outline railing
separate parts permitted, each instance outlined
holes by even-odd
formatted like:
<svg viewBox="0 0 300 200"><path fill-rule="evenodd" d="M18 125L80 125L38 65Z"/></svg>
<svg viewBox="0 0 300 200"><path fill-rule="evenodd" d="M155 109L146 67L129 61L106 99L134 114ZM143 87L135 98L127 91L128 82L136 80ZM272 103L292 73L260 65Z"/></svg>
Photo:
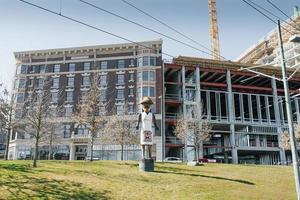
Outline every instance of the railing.
<svg viewBox="0 0 300 200"><path fill-rule="evenodd" d="M181 97L177 94L166 94L165 97L165 99L172 100L181 100Z"/></svg>
<svg viewBox="0 0 300 200"><path fill-rule="evenodd" d="M176 119L180 116L179 115L178 113L167 113L166 111L165 116L165 118L170 119Z"/></svg>
<svg viewBox="0 0 300 200"><path fill-rule="evenodd" d="M92 137L89 135L91 134L76 134L72 133L71 138L74 139L88 138Z"/></svg>
<svg viewBox="0 0 300 200"><path fill-rule="evenodd" d="M165 139L165 143L176 144L183 144L182 140L177 138L178 137L166 137Z"/></svg>

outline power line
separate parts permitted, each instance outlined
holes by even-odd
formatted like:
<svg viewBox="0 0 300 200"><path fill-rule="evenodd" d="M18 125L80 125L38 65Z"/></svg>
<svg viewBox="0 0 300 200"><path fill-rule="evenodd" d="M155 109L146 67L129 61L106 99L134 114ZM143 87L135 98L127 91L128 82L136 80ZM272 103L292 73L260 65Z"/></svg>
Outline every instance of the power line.
<svg viewBox="0 0 300 200"><path fill-rule="evenodd" d="M246 0L242 0L242 1L254 9L268 19L274 23L277 24L277 22L263 12L255 7L255 6L251 4L247 1ZM292 33L287 29L283 27L282 28L288 32L293 35L293 33Z"/></svg>
<svg viewBox="0 0 300 200"><path fill-rule="evenodd" d="M43 10L47 12L61 17L77 23L99 31L113 36L115 37L126 41L137 45L146 48L154 50L153 49L153 48L146 46L142 44L118 35L107 31L92 25L88 24L84 22L73 18L60 13L58 13L52 10L46 8L24 0L18 0L24 3L37 8ZM170 57L175 58L175 56L173 56L167 53L163 53L162 51L162 55L163 54Z"/></svg>
<svg viewBox="0 0 300 200"><path fill-rule="evenodd" d="M289 19L292 19L290 20L296 24L296 25L300 25L294 21L294 20L289 17L291 16L289 16L282 10L277 6L269 0L266 0L267 2L280 12Z"/></svg>
<svg viewBox="0 0 300 200"><path fill-rule="evenodd" d="M291 24L287 22L285 22L287 21L283 19L277 15L276 15L270 11L256 3L251 0L247 0L254 5L262 10L263 10L271 15L276 18L282 21L286 24L292 27L297 30L300 30L300 29L299 29Z"/></svg>
<svg viewBox="0 0 300 200"><path fill-rule="evenodd" d="M85 4L90 6L107 13L119 18L126 21L143 28L160 35L165 37L169 39L179 43L183 45L191 48L198 51L211 56L212 54L200 49L189 44L181 41L175 38L165 34L153 29L141 24L131 20L122 16L107 10L100 7L96 5L89 2L82 0L78 0L81 2Z"/></svg>
<svg viewBox="0 0 300 200"><path fill-rule="evenodd" d="M267 2L279 11L288 18L290 18L290 16L289 16L278 7L270 1L268 0L266 0Z"/></svg>
<svg viewBox="0 0 300 200"><path fill-rule="evenodd" d="M179 31L173 27L172 27L166 23L150 14L147 12L141 9L129 2L125 0L120 0L122 1L126 4L132 7L142 13L149 17L158 22L164 26L172 30L180 35L196 44L209 51L212 53L214 53L213 51L204 45L198 42L190 37ZM224 56L223 58L225 59Z"/></svg>

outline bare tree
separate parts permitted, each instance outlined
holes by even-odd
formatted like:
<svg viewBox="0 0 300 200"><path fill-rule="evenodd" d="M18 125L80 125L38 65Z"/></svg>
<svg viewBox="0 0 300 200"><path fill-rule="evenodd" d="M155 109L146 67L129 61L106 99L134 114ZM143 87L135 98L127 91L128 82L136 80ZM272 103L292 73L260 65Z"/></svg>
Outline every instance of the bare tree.
<svg viewBox="0 0 300 200"><path fill-rule="evenodd" d="M175 135L187 143L191 143L194 145L195 149L195 158L198 163L199 156L199 152L203 149L201 149L203 142L208 141L211 137L212 133L211 132L212 126L208 121L203 119L199 120L195 119L179 119L175 125L175 127L174 131Z"/></svg>
<svg viewBox="0 0 300 200"><path fill-rule="evenodd" d="M0 88L1 86L0 93L0 130L6 130L7 134L6 135L6 146L4 159L6 160L8 159L8 155L10 139L11 130L18 125L16 120L14 120L14 104L15 96L12 92L11 94L0 82Z"/></svg>
<svg viewBox="0 0 300 200"><path fill-rule="evenodd" d="M108 144L113 144L122 146L121 147L121 160L124 160L124 146L127 145L134 145L139 144L139 133L138 135L135 129L135 127L136 115L112 115L114 116L110 116L108 122L107 122L104 134L102 137L102 141Z"/></svg>
<svg viewBox="0 0 300 200"><path fill-rule="evenodd" d="M99 82L99 76L98 74L94 74L90 79L90 87L86 98L83 98L81 103L77 105L77 111L74 117L74 119L77 123L81 125L85 125L88 129L90 133L90 146L91 150L90 161L93 161L93 153L94 141L97 136L104 130L104 124L106 123L107 119L104 112L101 111L101 108L106 108L108 104L101 101L101 95L103 94L104 90L100 87Z"/></svg>
<svg viewBox="0 0 300 200"><path fill-rule="evenodd" d="M45 81L42 88L36 88L31 91L26 99L24 106L24 115L20 123L23 125L20 129L24 131L31 136L34 140L34 148L33 163L33 167L37 167L37 162L39 150L39 146L41 142L42 142L46 139L54 119L57 115L58 107L53 108L51 105L51 94L49 91L49 85L52 80L50 79Z"/></svg>
<svg viewBox="0 0 300 200"><path fill-rule="evenodd" d="M290 140L290 136L288 132L289 131L284 131L281 135L279 141L279 147L285 150L290 150L291 148ZM296 142L300 142L300 124L295 124L294 126Z"/></svg>

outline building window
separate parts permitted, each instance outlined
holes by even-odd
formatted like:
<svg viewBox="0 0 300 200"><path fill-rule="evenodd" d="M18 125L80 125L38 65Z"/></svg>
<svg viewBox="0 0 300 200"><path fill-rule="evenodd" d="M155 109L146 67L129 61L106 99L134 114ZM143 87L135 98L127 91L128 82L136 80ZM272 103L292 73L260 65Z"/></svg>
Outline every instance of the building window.
<svg viewBox="0 0 300 200"><path fill-rule="evenodd" d="M54 88L58 88L59 86L59 78L53 78L52 87Z"/></svg>
<svg viewBox="0 0 300 200"><path fill-rule="evenodd" d="M102 115L106 113L106 111L105 106L100 106L99 109L99 114Z"/></svg>
<svg viewBox="0 0 300 200"><path fill-rule="evenodd" d="M73 101L73 91L67 91L66 96L66 101Z"/></svg>
<svg viewBox="0 0 300 200"><path fill-rule="evenodd" d="M124 74L120 74L118 75L117 76L117 84L124 84Z"/></svg>
<svg viewBox="0 0 300 200"><path fill-rule="evenodd" d="M149 72L147 71L143 71L142 75L143 73L143 81L148 81L149 79Z"/></svg>
<svg viewBox="0 0 300 200"><path fill-rule="evenodd" d="M76 68L75 70L75 64L74 63L70 63L69 66L69 72L75 72Z"/></svg>
<svg viewBox="0 0 300 200"><path fill-rule="evenodd" d="M30 74L31 73L35 73L36 66L31 66Z"/></svg>
<svg viewBox="0 0 300 200"><path fill-rule="evenodd" d="M130 66L134 66L134 59L130 59Z"/></svg>
<svg viewBox="0 0 300 200"><path fill-rule="evenodd" d="M150 71L149 74L149 80L151 81L155 81L155 72L154 71Z"/></svg>
<svg viewBox="0 0 300 200"><path fill-rule="evenodd" d="M103 69L107 69L108 62L106 61L101 61L100 68Z"/></svg>
<svg viewBox="0 0 300 200"><path fill-rule="evenodd" d="M55 64L53 70L53 72L60 72L60 65L59 64Z"/></svg>
<svg viewBox="0 0 300 200"><path fill-rule="evenodd" d="M84 76L83 79L83 86L89 86L90 84L90 77L88 76Z"/></svg>
<svg viewBox="0 0 300 200"><path fill-rule="evenodd" d="M134 95L134 89L133 88L129 88L129 95Z"/></svg>
<svg viewBox="0 0 300 200"><path fill-rule="evenodd" d="M132 105L128 105L128 112L130 113L134 113L134 106Z"/></svg>
<svg viewBox="0 0 300 200"><path fill-rule="evenodd" d="M89 63L84 63L84 71L89 71L90 69L91 64Z"/></svg>
<svg viewBox="0 0 300 200"><path fill-rule="evenodd" d="M73 87L74 85L74 77L68 77L68 85L66 86Z"/></svg>
<svg viewBox="0 0 300 200"><path fill-rule="evenodd" d="M33 86L34 80L33 79L29 79L28 87L32 87Z"/></svg>
<svg viewBox="0 0 300 200"><path fill-rule="evenodd" d="M43 88L44 84L44 78L39 78L38 81L38 88Z"/></svg>
<svg viewBox="0 0 300 200"><path fill-rule="evenodd" d="M117 105L116 107L117 115L123 115L124 113L124 106L122 105Z"/></svg>
<svg viewBox="0 0 300 200"><path fill-rule="evenodd" d="M86 101L87 100L88 92L89 91L82 91L81 94L81 99L82 101Z"/></svg>
<svg viewBox="0 0 300 200"><path fill-rule="evenodd" d="M149 96L154 97L154 93L156 93L154 91L154 87L143 87L143 96Z"/></svg>
<svg viewBox="0 0 300 200"><path fill-rule="evenodd" d="M100 79L99 82L100 86L106 86L107 84L107 76L106 75L102 75L101 77L100 75Z"/></svg>
<svg viewBox="0 0 300 200"><path fill-rule="evenodd" d="M17 103L22 103L24 100L24 93L18 93L17 96Z"/></svg>
<svg viewBox="0 0 300 200"><path fill-rule="evenodd" d="M155 57L151 56L150 57L150 66L156 66L155 59Z"/></svg>
<svg viewBox="0 0 300 200"><path fill-rule="evenodd" d="M139 68L141 66L143 66L143 58L141 57L139 58L138 59L138 64Z"/></svg>
<svg viewBox="0 0 300 200"><path fill-rule="evenodd" d="M21 89L25 88L25 80L23 79L19 79L18 88Z"/></svg>
<svg viewBox="0 0 300 200"><path fill-rule="evenodd" d="M129 75L129 81L134 81L134 74L132 73L130 74Z"/></svg>
<svg viewBox="0 0 300 200"><path fill-rule="evenodd" d="M40 68L40 73L45 73L46 69L45 65L41 65Z"/></svg>
<svg viewBox="0 0 300 200"><path fill-rule="evenodd" d="M16 119L20 119L22 116L22 109L16 109L15 112L15 117Z"/></svg>
<svg viewBox="0 0 300 200"><path fill-rule="evenodd" d="M51 97L51 101L54 103L58 103L58 92L52 92Z"/></svg>
<svg viewBox="0 0 300 200"><path fill-rule="evenodd" d="M63 129L62 127L63 131L63 134L64 138L69 138L71 135L71 131L70 130L71 126L69 125L63 125Z"/></svg>
<svg viewBox="0 0 300 200"><path fill-rule="evenodd" d="M65 117L70 117L72 115L72 111L73 113L72 107L65 107Z"/></svg>
<svg viewBox="0 0 300 200"><path fill-rule="evenodd" d="M106 101L106 92L104 91L102 91L100 95L100 101L102 102Z"/></svg>
<svg viewBox="0 0 300 200"><path fill-rule="evenodd" d="M27 66L25 65L20 65L22 66L18 66L17 69L17 74L26 74L27 72Z"/></svg>
<svg viewBox="0 0 300 200"><path fill-rule="evenodd" d="M117 92L117 99L124 99L124 90L122 89L118 89Z"/></svg>
<svg viewBox="0 0 300 200"><path fill-rule="evenodd" d="M150 57L147 56L143 56L143 66L149 66L149 62L148 58Z"/></svg>
<svg viewBox="0 0 300 200"><path fill-rule="evenodd" d="M123 60L118 60L118 68L121 69L119 68L124 68L125 66L125 61Z"/></svg>

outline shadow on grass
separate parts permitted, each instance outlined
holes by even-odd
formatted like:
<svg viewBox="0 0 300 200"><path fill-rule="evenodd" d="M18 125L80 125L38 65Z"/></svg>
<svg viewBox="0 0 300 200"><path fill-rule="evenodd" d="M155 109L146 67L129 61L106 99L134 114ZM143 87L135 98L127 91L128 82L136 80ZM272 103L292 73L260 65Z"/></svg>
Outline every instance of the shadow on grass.
<svg viewBox="0 0 300 200"><path fill-rule="evenodd" d="M25 172L27 173L32 172L32 168L30 164L17 164L5 163L1 163L0 165L0 169L3 169L11 171L21 172Z"/></svg>
<svg viewBox="0 0 300 200"><path fill-rule="evenodd" d="M17 176L9 175L10 176L0 178L0 187L5 187L6 191L8 191L8 199L31 199L35 198L40 199L70 199L79 200L83 199L90 200L111 199L106 195L107 191L101 192L95 192L89 188L85 187L80 183L69 181L58 180L41 178L31 177L24 175Z"/></svg>
<svg viewBox="0 0 300 200"><path fill-rule="evenodd" d="M233 179L222 177L215 176L211 176L199 174L191 173L187 173L179 172L169 171L155 170L154 173L162 173L169 174L182 175L198 177L208 178L221 180L228 181L236 182L238 183L250 185L255 185L255 183L245 180L239 179Z"/></svg>

